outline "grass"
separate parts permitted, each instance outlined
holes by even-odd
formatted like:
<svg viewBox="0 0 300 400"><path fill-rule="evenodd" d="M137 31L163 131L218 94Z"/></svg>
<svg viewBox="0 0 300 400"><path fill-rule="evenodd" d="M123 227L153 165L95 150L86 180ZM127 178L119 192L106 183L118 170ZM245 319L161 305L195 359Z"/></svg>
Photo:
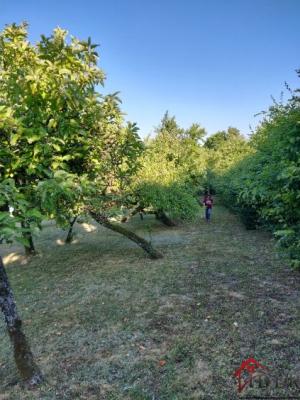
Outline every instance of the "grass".
<svg viewBox="0 0 300 400"><path fill-rule="evenodd" d="M137 247L126 239L102 228L90 224L76 225L76 241L70 245L61 244L65 234L48 223L36 243L40 254L29 261L22 256L22 248L3 246L4 258L26 332L37 360L48 381L39 388L32 391L21 389L4 323L0 323L0 399L18 400L23 399L109 399L163 400L204 399L238 399L233 373L243 360L252 355L259 361L270 368L275 376L300 375L299 274L289 269L275 251L273 242L267 233L259 231L246 231L235 216L218 204L214 209L213 222L207 225L200 215L197 221L174 228L166 228L150 216L144 222L136 218L126 225L148 239L150 226L153 244L164 253L164 259L152 261ZM295 395L297 388L283 389L261 389L253 387L247 390L246 395Z"/></svg>

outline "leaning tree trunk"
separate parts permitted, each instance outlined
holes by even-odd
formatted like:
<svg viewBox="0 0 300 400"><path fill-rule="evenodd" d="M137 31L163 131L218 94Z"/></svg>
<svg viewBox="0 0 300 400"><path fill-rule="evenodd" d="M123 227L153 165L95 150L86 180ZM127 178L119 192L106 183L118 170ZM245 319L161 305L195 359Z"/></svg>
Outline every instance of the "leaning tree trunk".
<svg viewBox="0 0 300 400"><path fill-rule="evenodd" d="M156 218L162 222L164 224L170 227L172 227L176 226L176 223L168 217L166 213L162 210L158 210L154 213L156 214Z"/></svg>
<svg viewBox="0 0 300 400"><path fill-rule="evenodd" d="M132 217L138 213L140 214L140 218L143 219L143 207L139 206L138 206L132 210L127 216L122 217L121 222L124 223L128 222L128 220L132 218Z"/></svg>
<svg viewBox="0 0 300 400"><path fill-rule="evenodd" d="M90 210L89 212L92 218L97 222L107 228L112 230L125 236L129 239L133 241L144 250L148 253L151 258L154 259L163 258L162 254L153 248L150 242L149 242L132 232L117 224L110 222L108 218L102 214L94 212Z"/></svg>
<svg viewBox="0 0 300 400"><path fill-rule="evenodd" d="M177 225L174 221L170 219L166 213L162 210L152 211L145 211L143 207L139 206L134 209L126 216L124 216L121 220L122 223L128 222L128 220L138 213L139 213L141 220L145 219L144 218L143 214L154 214L156 218L162 222L164 224L170 227L178 226Z"/></svg>
<svg viewBox="0 0 300 400"><path fill-rule="evenodd" d="M43 378L41 371L35 362L28 342L22 330L22 322L18 314L14 298L2 260L0 256L0 307L3 313L10 339L14 349L14 356L16 365L22 379L27 386L32 387L42 382Z"/></svg>
<svg viewBox="0 0 300 400"><path fill-rule="evenodd" d="M24 238L29 243L25 245L24 246L25 250L25 254L28 256L32 255L36 255L36 251L34 245L32 234L30 230L29 230L30 228L28 224L24 221L23 222L22 220L21 225L24 230L22 234Z"/></svg>
<svg viewBox="0 0 300 400"><path fill-rule="evenodd" d="M65 243L70 244L72 242L73 238L73 227L77 219L77 216L75 216L71 222L70 220L70 223L68 233L66 238Z"/></svg>

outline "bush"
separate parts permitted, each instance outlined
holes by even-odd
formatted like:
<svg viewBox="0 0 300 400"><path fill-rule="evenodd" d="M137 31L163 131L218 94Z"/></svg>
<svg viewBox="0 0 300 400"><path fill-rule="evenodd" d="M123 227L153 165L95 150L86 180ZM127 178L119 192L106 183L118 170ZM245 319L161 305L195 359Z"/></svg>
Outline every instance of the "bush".
<svg viewBox="0 0 300 400"><path fill-rule="evenodd" d="M285 104L274 104L265 115L263 120L250 140L251 152L240 161L234 164L224 174L219 174L215 180L221 195L227 205L237 210L248 229L253 229L259 223L273 232L281 248L283 248L290 258L292 266L299 268L300 264L300 126L300 98L296 96L297 90L291 99Z"/></svg>

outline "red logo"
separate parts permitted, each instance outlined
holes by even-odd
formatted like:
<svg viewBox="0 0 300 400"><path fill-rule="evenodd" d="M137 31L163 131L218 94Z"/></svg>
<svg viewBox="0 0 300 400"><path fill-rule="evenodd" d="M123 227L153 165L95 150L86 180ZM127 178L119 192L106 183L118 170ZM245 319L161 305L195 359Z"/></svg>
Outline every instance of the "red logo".
<svg viewBox="0 0 300 400"><path fill-rule="evenodd" d="M252 383L254 379L260 376L268 373L268 368L264 366L257 361L253 358L249 357L247 360L243 360L240 367L235 371L234 375L235 377L238 381L238 392L241 393L244 389L244 388Z"/></svg>

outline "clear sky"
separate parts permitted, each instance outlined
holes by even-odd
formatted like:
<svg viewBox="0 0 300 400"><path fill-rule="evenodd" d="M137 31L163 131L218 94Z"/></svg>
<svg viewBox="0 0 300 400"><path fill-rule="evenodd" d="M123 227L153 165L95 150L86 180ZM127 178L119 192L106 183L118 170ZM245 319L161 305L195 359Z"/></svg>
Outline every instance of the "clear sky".
<svg viewBox="0 0 300 400"><path fill-rule="evenodd" d="M50 34L54 27L60 26L81 39L91 36L93 42L100 44L100 66L105 70L107 77L104 92L120 91L124 110L127 114L127 119L138 123L143 136L153 131L153 127L158 125L163 113L168 110L184 128L195 122L200 123L211 134L232 125L249 134L249 123L254 127L258 120L254 114L267 108L271 103L271 95L278 99L286 81L294 88L300 86L294 69L300 68L300 0L104 0L0 0L0 28L8 23L26 20L30 25L30 40L37 41L41 33Z"/></svg>

